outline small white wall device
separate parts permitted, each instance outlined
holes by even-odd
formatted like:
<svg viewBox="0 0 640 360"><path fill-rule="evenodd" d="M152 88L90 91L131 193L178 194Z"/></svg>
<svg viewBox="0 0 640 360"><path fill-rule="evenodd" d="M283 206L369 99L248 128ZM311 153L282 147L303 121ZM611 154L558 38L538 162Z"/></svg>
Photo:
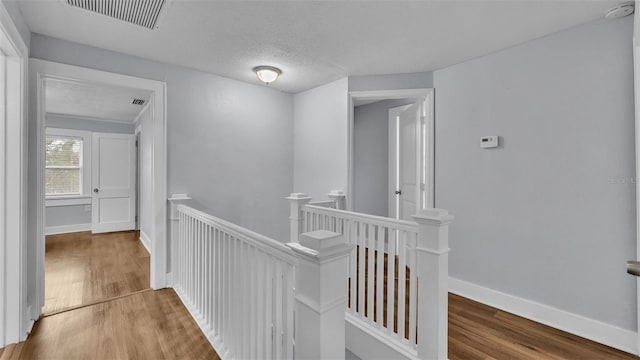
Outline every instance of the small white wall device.
<svg viewBox="0 0 640 360"><path fill-rule="evenodd" d="M499 146L498 140L498 136L487 136L481 138L480 145L481 148L495 148Z"/></svg>

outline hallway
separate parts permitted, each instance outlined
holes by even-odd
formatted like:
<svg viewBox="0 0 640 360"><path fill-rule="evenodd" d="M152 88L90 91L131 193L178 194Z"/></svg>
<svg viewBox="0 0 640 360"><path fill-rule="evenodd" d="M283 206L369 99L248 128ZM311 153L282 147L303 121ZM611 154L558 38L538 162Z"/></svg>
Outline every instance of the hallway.
<svg viewBox="0 0 640 360"><path fill-rule="evenodd" d="M0 349L0 360L23 359L220 359L173 289L149 290L149 256L137 239L135 231L95 235L84 233L50 236L47 240L47 275L51 281L47 288L47 315L42 316L25 342ZM453 360L488 359L636 359L637 357L449 293L449 358Z"/></svg>
<svg viewBox="0 0 640 360"><path fill-rule="evenodd" d="M148 290L89 306L41 318L36 324L27 341L16 345L11 345L0 351L0 359L50 359L54 360L93 359L99 360L128 359L208 359L215 360L219 358L173 290L164 289L158 291Z"/></svg>
<svg viewBox="0 0 640 360"><path fill-rule="evenodd" d="M47 315L66 309L89 304L149 288L150 255L139 241L136 230L99 234L88 232L81 232L53 235L47 235L46 240L45 271L45 304L42 314Z"/></svg>

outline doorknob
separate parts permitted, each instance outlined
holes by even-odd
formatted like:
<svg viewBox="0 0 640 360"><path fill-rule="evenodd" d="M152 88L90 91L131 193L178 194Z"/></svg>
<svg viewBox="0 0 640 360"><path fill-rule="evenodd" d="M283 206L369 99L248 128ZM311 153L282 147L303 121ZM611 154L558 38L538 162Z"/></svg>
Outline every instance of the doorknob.
<svg viewBox="0 0 640 360"><path fill-rule="evenodd" d="M400 190L396 190L395 193L397 195L401 195L402 193L402 191Z"/></svg>
<svg viewBox="0 0 640 360"><path fill-rule="evenodd" d="M98 193L99 191L99 189L98 188L94 188L93 191L94 193Z"/></svg>
<svg viewBox="0 0 640 360"><path fill-rule="evenodd" d="M628 273L635 276L640 276L640 262L638 261L627 261L627 273Z"/></svg>

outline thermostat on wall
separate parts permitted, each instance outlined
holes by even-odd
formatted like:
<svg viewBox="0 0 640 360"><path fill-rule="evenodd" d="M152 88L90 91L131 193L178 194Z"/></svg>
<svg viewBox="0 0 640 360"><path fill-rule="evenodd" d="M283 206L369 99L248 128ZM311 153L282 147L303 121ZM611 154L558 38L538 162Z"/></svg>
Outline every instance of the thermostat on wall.
<svg viewBox="0 0 640 360"><path fill-rule="evenodd" d="M494 148L498 147L498 136L485 136L487 137L482 137L481 140L480 147L483 148Z"/></svg>

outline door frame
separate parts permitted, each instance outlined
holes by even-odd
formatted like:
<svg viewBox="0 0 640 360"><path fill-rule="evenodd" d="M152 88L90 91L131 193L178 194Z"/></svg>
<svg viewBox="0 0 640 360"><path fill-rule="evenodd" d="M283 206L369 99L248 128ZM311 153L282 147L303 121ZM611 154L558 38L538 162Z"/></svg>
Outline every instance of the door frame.
<svg viewBox="0 0 640 360"><path fill-rule="evenodd" d="M160 289L168 286L167 261L167 208L166 204L167 198L166 108L166 83L158 81L53 62L37 59L30 59L30 68L36 88L36 108L37 126L36 130L37 170L36 237L37 243L35 304L34 315L39 314L44 303L44 266L45 244L44 230L45 220L44 213L45 205L44 182L45 108L45 98L44 87L46 79L62 79L115 86L121 86L135 88L150 91L153 105L152 112L153 152L152 169L153 177L151 185L153 195L151 207L153 214L152 219L153 239L150 257L150 285L152 289Z"/></svg>
<svg viewBox="0 0 640 360"><path fill-rule="evenodd" d="M27 294L27 253L27 204L28 184L27 153L28 135L27 131L28 93L28 49L3 3L0 2L0 52L6 55L2 70L7 74L2 102L5 102L4 119L0 135L5 146L4 151L0 151L0 234L0 348L25 339L33 324L29 308L26 304Z"/></svg>
<svg viewBox="0 0 640 360"><path fill-rule="evenodd" d="M348 187L346 205L347 210L352 211L354 210L354 116L355 100L386 100L410 98L421 98L426 100L429 96L433 99L435 93L434 88L420 88L418 89L378 90L368 91L352 91L348 92L348 104L349 108L348 123L348 163L347 161ZM426 150L428 159L427 178L427 191L430 200L428 206L435 207L435 134L435 116L434 107L431 107L425 117L427 120L428 139Z"/></svg>
<svg viewBox="0 0 640 360"><path fill-rule="evenodd" d="M636 260L640 260L640 169L640 13L636 5L636 10L634 14L633 45L634 90L635 132L635 165L636 171L635 175L636 199ZM637 316L636 320L639 331L637 331L636 354L640 354L640 277L636 277L636 302Z"/></svg>

